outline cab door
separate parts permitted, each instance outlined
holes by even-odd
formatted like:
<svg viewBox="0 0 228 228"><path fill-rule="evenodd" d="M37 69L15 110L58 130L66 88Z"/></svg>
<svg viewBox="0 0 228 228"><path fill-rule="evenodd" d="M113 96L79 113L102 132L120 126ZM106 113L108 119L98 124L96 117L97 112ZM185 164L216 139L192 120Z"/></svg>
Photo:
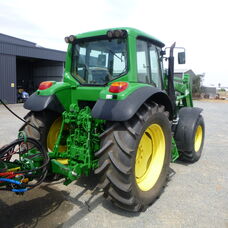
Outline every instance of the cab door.
<svg viewBox="0 0 228 228"><path fill-rule="evenodd" d="M158 50L156 46L152 44L149 43L148 45L150 68L150 83L154 85L154 86L159 88L162 89L162 74L160 60Z"/></svg>
<svg viewBox="0 0 228 228"><path fill-rule="evenodd" d="M150 42L145 40L137 39L137 64L138 82L150 84L155 87L162 89L162 74L160 61L159 54L157 47Z"/></svg>

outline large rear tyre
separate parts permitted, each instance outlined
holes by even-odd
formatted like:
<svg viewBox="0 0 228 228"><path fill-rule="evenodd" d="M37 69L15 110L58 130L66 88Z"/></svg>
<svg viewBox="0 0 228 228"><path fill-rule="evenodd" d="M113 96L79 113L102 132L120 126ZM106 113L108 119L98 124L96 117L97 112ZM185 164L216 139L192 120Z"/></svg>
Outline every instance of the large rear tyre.
<svg viewBox="0 0 228 228"><path fill-rule="evenodd" d="M47 151L49 150L53 150L55 142L56 142L61 125L61 117L56 113L50 111L34 112L30 111L25 117L25 120L29 123L37 128L38 129L36 129L31 126L27 124L25 124L21 127L20 131L24 131L28 137L34 138L35 139L39 141L44 147Z"/></svg>
<svg viewBox="0 0 228 228"><path fill-rule="evenodd" d="M167 112L165 112L164 107L153 103L144 103L137 113L129 121L118 123L112 123L108 129L101 135L101 149L95 154L99 159L99 168L95 170L95 173L100 175L100 186L104 191L105 195L109 197L116 205L126 210L133 211L140 211L144 210L158 198L166 185L168 173L171 154L171 130Z"/></svg>
<svg viewBox="0 0 228 228"><path fill-rule="evenodd" d="M28 137L34 138L35 139L39 141L46 150L47 151L53 151L55 143L57 140L60 129L61 128L62 118L58 113L51 112L46 110L47 111L37 112L30 112L25 116L25 120L29 123L37 128L38 129L36 129L31 126L27 124L25 124L21 127L20 131L24 131ZM61 178L61 176L57 174L48 173L48 174L45 180L49 182L49 181L53 181L57 180ZM66 150L66 143L63 144L65 145L60 145L59 150L60 152Z"/></svg>

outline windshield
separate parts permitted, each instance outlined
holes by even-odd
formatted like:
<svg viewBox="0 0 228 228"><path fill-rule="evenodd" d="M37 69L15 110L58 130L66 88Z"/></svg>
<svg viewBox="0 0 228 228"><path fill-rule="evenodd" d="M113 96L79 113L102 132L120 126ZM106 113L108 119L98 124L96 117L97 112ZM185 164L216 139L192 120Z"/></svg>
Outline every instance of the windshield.
<svg viewBox="0 0 228 228"><path fill-rule="evenodd" d="M120 38L122 39L115 39L107 40L109 39L89 40L77 40L73 47L73 51L71 71L72 75L82 84L86 84L103 85L127 73L127 50L126 39Z"/></svg>

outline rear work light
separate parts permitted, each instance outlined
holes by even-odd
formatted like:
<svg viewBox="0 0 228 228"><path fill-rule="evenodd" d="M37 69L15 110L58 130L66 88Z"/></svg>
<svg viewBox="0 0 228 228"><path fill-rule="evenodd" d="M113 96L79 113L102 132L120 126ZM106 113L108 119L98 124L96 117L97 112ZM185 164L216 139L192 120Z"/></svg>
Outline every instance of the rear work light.
<svg viewBox="0 0 228 228"><path fill-rule="evenodd" d="M125 30L108 30L106 34L109 39L114 38L126 38L127 36L127 31Z"/></svg>
<svg viewBox="0 0 228 228"><path fill-rule="evenodd" d="M116 82L112 83L109 89L109 92L114 93L119 93L123 91L128 87L128 83L126 82Z"/></svg>
<svg viewBox="0 0 228 228"><path fill-rule="evenodd" d="M43 81L45 82L41 82L38 88L40 90L44 90L50 88L53 84L53 82L49 81Z"/></svg>

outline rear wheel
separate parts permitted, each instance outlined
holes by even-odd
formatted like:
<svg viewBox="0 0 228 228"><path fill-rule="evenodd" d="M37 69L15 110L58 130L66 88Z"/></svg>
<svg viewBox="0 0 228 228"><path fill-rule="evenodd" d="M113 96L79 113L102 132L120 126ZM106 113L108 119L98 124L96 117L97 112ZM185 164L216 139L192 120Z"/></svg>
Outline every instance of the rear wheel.
<svg viewBox="0 0 228 228"><path fill-rule="evenodd" d="M103 188L105 195L109 197L116 205L130 211L139 211L144 210L158 198L166 184L170 160L171 140L171 133L170 124L168 118L168 113L164 111L164 107L153 103L145 103L139 110L131 120L122 123L112 123L110 127L101 135L101 149L95 154L99 159L99 168L95 170L95 173L99 174L101 182L99 187Z"/></svg>
<svg viewBox="0 0 228 228"><path fill-rule="evenodd" d="M33 138L37 140L48 150L53 150L55 143L57 139L58 135L61 125L62 120L60 115L56 113L49 111L43 111L41 112L30 112L25 116L25 120L36 127L38 130L35 129L29 125L25 124L22 126L21 131L25 131L26 135Z"/></svg>
<svg viewBox="0 0 228 228"><path fill-rule="evenodd" d="M28 137L34 138L35 139L39 141L44 147L47 151L52 151L54 148L55 143L57 140L61 125L62 121L62 117L57 113L56 113L49 111L44 111L40 112L30 112L25 116L25 120L38 129L38 130L35 129L27 124L25 124L21 127L20 131L24 131ZM57 180L61 178L61 176L57 174L48 173L48 174L45 180L50 181ZM65 142L64 145L60 145L59 150L60 152L65 150L66 148Z"/></svg>

